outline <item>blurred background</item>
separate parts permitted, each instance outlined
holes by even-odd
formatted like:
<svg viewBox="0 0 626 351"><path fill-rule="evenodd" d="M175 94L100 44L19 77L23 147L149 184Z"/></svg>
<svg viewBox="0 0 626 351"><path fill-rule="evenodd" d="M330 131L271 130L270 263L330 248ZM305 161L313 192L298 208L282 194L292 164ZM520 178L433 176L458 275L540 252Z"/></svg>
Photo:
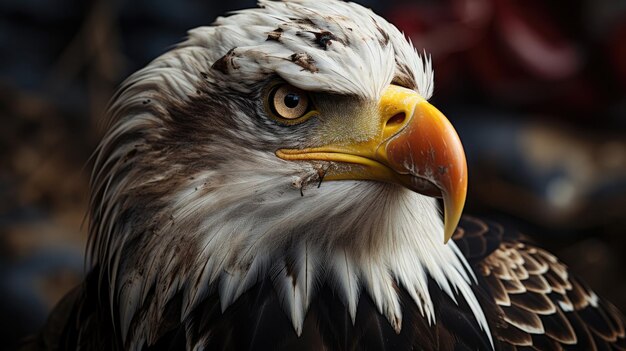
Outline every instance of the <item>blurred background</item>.
<svg viewBox="0 0 626 351"><path fill-rule="evenodd" d="M434 102L455 124L467 150L471 177L467 211L516 226L545 247L555 252L599 293L626 311L626 70L626 0L437 0L409 1L369 0L361 2L399 26L418 48L432 54L436 74ZM102 114L113 91L123 79L184 38L187 29L212 23L215 17L230 10L254 6L254 1L162 0L107 1L65 0L0 0L0 338L10 344L41 326L51 308L83 275L83 251L87 237L85 220L90 169L88 159L102 134Z"/></svg>

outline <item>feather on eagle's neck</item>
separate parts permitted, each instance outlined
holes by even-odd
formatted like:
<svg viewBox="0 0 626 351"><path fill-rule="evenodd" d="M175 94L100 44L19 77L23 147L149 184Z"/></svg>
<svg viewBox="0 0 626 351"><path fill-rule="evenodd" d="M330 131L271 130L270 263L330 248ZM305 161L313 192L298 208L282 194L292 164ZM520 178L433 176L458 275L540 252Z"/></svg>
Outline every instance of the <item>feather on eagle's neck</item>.
<svg viewBox="0 0 626 351"><path fill-rule="evenodd" d="M396 288L400 286L406 289L429 324L435 323L435 308L428 286L428 278L433 279L443 291L455 301L458 297L466 300L481 327L489 335L487 322L480 306L470 287L474 278L465 260L459 253L453 242L443 246L443 228L436 201L393 185L371 182L325 182L317 189L316 169L312 166L307 174L302 174L301 166L295 167L270 155L259 153L253 156L262 159L266 167L264 171L248 171L245 164L232 165L196 174L178 189L169 210L171 220L160 232L155 244L137 255L148 259L140 265L123 273L118 293L121 301L131 301L119 306L123 333L127 330L147 291L152 290L156 292L149 310L155 313L152 318L159 319L158 311L179 291L183 293L182 320L209 294L218 292L222 309L226 309L258 281L270 277L296 332L300 334L309 305L314 298L318 286L329 282L346 306L354 323L358 303L363 294L367 294L398 333L402 327L402 310ZM156 332L149 326L160 325L149 318L133 332L136 342L143 342ZM193 254L172 254L173 247L184 247L186 243L193 243ZM304 188L302 196L298 187L312 182Z"/></svg>

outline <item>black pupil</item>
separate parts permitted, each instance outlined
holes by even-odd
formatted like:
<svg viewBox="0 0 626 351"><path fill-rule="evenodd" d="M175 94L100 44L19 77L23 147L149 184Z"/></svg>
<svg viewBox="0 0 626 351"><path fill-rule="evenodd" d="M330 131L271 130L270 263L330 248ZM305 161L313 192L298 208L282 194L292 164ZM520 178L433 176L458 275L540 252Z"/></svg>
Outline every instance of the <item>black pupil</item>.
<svg viewBox="0 0 626 351"><path fill-rule="evenodd" d="M294 93L290 93L286 95L284 99L285 106L286 106L289 108L295 108L300 102L300 97L298 94Z"/></svg>

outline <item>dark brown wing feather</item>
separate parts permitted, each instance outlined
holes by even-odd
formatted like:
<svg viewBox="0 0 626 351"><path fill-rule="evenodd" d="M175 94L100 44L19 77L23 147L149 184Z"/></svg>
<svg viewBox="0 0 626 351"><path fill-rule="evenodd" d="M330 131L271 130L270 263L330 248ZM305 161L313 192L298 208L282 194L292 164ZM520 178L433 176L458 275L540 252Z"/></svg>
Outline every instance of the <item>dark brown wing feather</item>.
<svg viewBox="0 0 626 351"><path fill-rule="evenodd" d="M18 349L26 351L31 350L115 350L119 348L117 335L112 328L110 310L104 302L109 300L105 289L98 291L96 281L99 272L95 269L87 277L84 282L68 293L57 305L51 313L46 324L39 334L26 340Z"/></svg>
<svg viewBox="0 0 626 351"><path fill-rule="evenodd" d="M480 286L491 299L491 305L482 305L486 309L494 309L498 319L490 322L494 336L502 345L503 349L548 350L626 350L626 339L623 315L611 304L601 299L569 271L566 266L550 253L527 242L517 233L508 231L500 225L465 216L453 238L470 263L479 278Z"/></svg>

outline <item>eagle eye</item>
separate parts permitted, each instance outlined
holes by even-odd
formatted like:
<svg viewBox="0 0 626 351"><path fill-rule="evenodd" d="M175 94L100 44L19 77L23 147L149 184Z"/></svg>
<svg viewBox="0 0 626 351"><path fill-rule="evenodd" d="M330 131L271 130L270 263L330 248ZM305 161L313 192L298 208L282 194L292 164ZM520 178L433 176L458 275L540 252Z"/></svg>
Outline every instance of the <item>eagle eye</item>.
<svg viewBox="0 0 626 351"><path fill-rule="evenodd" d="M303 122L310 117L312 111L310 98L306 91L300 89L288 84L277 84L269 89L266 100L266 106L270 115L282 123L290 125Z"/></svg>

